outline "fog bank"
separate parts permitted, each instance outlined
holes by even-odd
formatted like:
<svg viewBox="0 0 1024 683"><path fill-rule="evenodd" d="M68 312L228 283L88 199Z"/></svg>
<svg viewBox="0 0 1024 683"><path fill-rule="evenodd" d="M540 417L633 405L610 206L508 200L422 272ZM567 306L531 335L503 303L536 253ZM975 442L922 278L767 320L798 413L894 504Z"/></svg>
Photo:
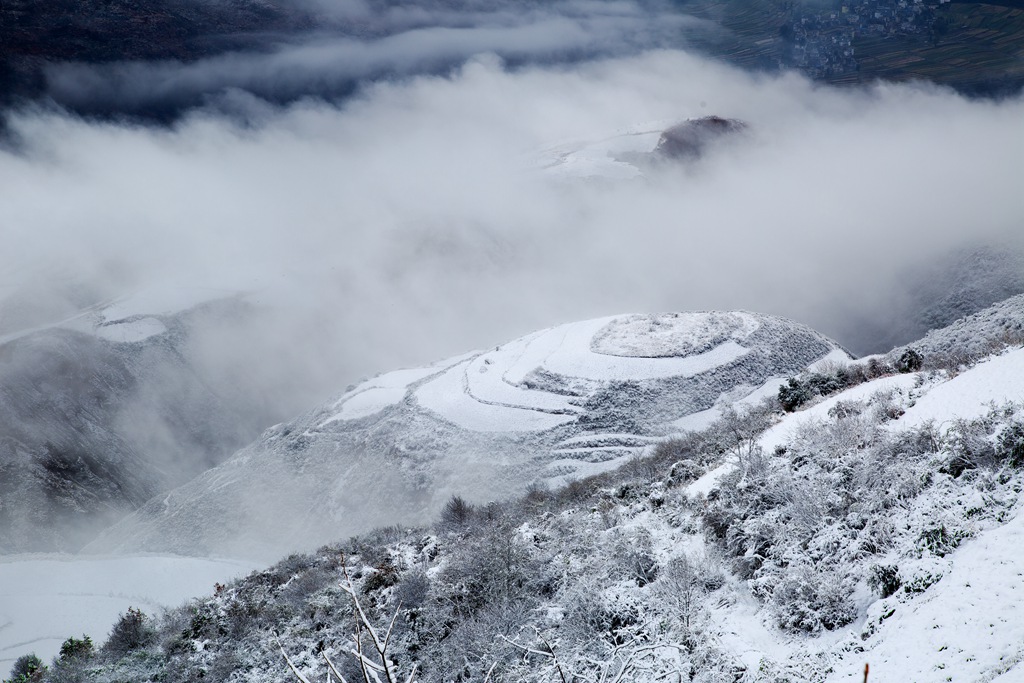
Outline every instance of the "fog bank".
<svg viewBox="0 0 1024 683"><path fill-rule="evenodd" d="M200 109L169 129L85 121L54 112L24 111L7 116L13 142L0 155L0 193L5 248L0 253L0 289L33 293L59 316L68 297L107 299L142 288L180 285L244 292L265 311L258 324L210 331L206 352L212 362L249 363L252 372L267 372L267 392L283 377L307 389L310 402L369 374L495 344L549 324L621 312L737 308L786 315L834 336L856 352L880 350L877 330L865 339L863 320L898 319L910 297L904 275L954 251L980 242L1016 250L1024 210L1018 181L1024 174L1024 101L971 101L941 88L907 84L845 91L814 85L796 75L752 75L678 51L659 51L568 66L509 68L493 55L474 58L452 74L376 84L341 106L309 101L283 108L240 94L247 121ZM547 150L601 140L646 122L677 121L711 113L747 121L750 131L691 164L648 169L644 179L620 181L555 177L542 168Z"/></svg>

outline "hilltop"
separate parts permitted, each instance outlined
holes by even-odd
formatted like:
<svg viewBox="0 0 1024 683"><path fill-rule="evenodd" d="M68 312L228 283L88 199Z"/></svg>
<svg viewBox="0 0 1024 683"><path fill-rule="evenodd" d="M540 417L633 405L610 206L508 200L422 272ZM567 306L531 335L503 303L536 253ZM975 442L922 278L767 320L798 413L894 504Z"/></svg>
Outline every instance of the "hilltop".
<svg viewBox="0 0 1024 683"><path fill-rule="evenodd" d="M523 493L529 485L552 485L616 468L667 435L709 424L718 415L720 403L740 403L773 394L783 379L825 358L850 359L834 342L801 325L777 317L747 313L696 312L675 314L615 316L542 330L489 351L469 353L422 368L395 371L367 380L293 421L275 426L221 465L151 502L102 534L88 549L95 552L170 552L264 558L390 523L416 523L437 514L451 495L460 494L472 501L498 500Z"/></svg>

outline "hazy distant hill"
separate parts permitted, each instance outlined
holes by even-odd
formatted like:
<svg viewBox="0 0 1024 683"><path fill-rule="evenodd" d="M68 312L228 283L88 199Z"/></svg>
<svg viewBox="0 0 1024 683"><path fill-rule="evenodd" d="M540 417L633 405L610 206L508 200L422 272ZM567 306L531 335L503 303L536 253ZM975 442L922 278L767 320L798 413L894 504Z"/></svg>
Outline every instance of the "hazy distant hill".
<svg viewBox="0 0 1024 683"><path fill-rule="evenodd" d="M359 384L329 403L289 423L275 426L229 461L149 504L102 535L89 551L151 551L267 557L394 522L417 523L436 514L454 492L476 501L506 498L537 482L554 483L603 471L623 463L666 434L707 424L718 414L716 403L774 394L782 379L825 357L848 358L838 345L808 328L780 318L748 313L686 313L612 317L546 329L486 352L476 352L422 368L388 373Z"/></svg>
<svg viewBox="0 0 1024 683"><path fill-rule="evenodd" d="M117 304L88 311L61 324L0 336L0 554L31 551L76 551L99 531L168 488L179 484L218 463L257 432L261 421L267 419L253 402L204 376L188 355L192 327L207 316L232 318L240 304L228 300L183 312L142 314Z"/></svg>

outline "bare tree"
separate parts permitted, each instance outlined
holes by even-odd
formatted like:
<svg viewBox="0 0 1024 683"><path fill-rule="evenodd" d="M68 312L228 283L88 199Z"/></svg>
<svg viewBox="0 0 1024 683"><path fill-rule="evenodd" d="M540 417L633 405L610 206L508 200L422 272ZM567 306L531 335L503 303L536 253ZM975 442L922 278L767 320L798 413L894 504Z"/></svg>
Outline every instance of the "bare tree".
<svg viewBox="0 0 1024 683"><path fill-rule="evenodd" d="M415 683L416 677L415 666L407 675L403 675L393 661L389 659L387 653L394 627L400 612L400 606L397 607L383 635L375 627L363 608L356 589L347 570L346 563L342 557L342 568L344 579L340 586L349 596L353 606L356 625L353 635L353 646L347 651L356 661L364 683ZM338 683L350 683L322 649L320 653L328 669L328 683L333 675ZM278 638L278 645L291 672L300 683L313 683L299 671ZM369 640L369 647L364 646L364 640Z"/></svg>

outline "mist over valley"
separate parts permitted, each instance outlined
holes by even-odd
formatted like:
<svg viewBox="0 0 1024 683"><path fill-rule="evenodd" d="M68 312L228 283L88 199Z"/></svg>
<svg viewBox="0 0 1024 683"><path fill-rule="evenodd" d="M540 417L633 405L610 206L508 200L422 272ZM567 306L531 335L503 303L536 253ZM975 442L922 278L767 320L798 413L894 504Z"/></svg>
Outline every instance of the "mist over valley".
<svg viewBox="0 0 1024 683"><path fill-rule="evenodd" d="M0 0L0 576L0 666L14 681L135 680L299 681L347 638L349 594L323 587L346 566L374 617L400 615L398 660L430 680L502 680L556 680L559 661L585 679L653 680L673 672L690 680L841 680L822 660L854 665L842 635L854 632L896 670L908 645L878 616L893 608L911 631L933 584L952 602L965 596L939 580L983 561L1020 563L988 539L1017 530L1020 298L1024 288L1024 70L1024 8L989 3L559 0L555 2L322 0L36 3ZM973 644L962 651L991 665L948 663L967 680L1009 680L1023 652L1009 652L1003 672ZM100 648L126 616L146 625L147 640ZM180 576L119 588L125 572L160 572L164 559ZM96 652L61 652L84 629ZM885 517L906 512L908 527L878 532ZM214 589L215 595L174 612L174 601ZM61 608L28 617L29 597ZM686 595L688 617L658 611ZM933 680L924 654L914 674ZM49 669L27 671L30 651Z"/></svg>

